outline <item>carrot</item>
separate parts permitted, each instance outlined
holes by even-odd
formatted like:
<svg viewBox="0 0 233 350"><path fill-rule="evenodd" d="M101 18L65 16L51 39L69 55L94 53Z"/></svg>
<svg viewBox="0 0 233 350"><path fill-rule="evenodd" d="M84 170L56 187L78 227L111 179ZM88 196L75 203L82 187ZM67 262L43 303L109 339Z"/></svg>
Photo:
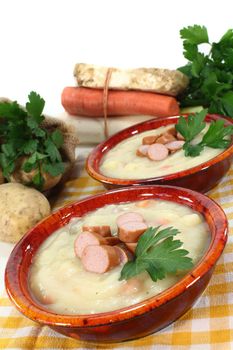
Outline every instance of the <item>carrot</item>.
<svg viewBox="0 0 233 350"><path fill-rule="evenodd" d="M121 116L126 115L148 115L161 117L175 115L179 114L179 105L174 97L162 95L150 92L132 91L125 91L109 90L108 95L108 106L107 110L109 115ZM103 90L78 87L66 87L62 93L62 104L64 108L69 114L93 117L103 117Z"/></svg>

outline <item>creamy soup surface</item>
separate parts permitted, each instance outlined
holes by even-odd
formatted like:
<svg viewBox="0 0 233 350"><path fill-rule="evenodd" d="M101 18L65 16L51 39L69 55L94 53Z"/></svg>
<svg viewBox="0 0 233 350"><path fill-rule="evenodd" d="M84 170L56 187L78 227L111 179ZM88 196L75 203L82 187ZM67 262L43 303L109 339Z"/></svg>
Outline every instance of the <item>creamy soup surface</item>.
<svg viewBox="0 0 233 350"><path fill-rule="evenodd" d="M173 154L170 154L166 159L159 161L153 161L146 157L140 157L136 155L136 151L142 143L142 139L146 136L153 135L158 135L163 133L167 130L172 128L175 124L137 134L123 141L122 141L105 154L100 165L100 172L104 175L114 178L127 179L142 179L167 175L189 169L205 162L215 157L219 154L223 152L223 150L206 147L198 157L185 157L183 149L179 150ZM204 133L208 130L210 124L208 123L206 127L193 141L195 143L200 142Z"/></svg>
<svg viewBox="0 0 233 350"><path fill-rule="evenodd" d="M99 274L85 271L79 258L74 255L74 241L81 232L82 225L110 225L112 235L116 235L117 230L116 219L120 214L133 211L141 213L149 226L157 226L161 224L161 228L173 226L182 232L175 237L183 242L183 248L188 250L194 264L198 262L208 247L210 240L210 232L201 215L187 207L173 202L158 200L150 200L146 207L141 207L141 202L134 202L117 205L107 205L81 218L72 219L69 224L53 233L42 245L35 256L29 275L29 286L34 297L42 303L47 303L46 308L59 314L87 314L111 311L140 302L163 291L174 284L183 277L184 272L176 275L168 275L165 279L153 282L146 272L126 281L119 281L120 272L123 265L118 266L103 274Z"/></svg>

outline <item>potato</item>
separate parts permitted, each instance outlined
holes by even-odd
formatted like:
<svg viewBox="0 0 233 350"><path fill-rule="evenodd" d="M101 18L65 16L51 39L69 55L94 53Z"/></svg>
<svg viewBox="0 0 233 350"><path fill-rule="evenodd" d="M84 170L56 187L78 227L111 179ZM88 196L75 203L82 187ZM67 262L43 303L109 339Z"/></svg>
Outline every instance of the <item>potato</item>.
<svg viewBox="0 0 233 350"><path fill-rule="evenodd" d="M199 224L203 221L202 220L200 216L200 215L193 213L195 214L190 214L183 216L181 220L182 222L183 223L188 226L194 226Z"/></svg>
<svg viewBox="0 0 233 350"><path fill-rule="evenodd" d="M7 242L15 243L30 229L39 221L50 214L50 205L47 199L43 194L36 190L17 183L8 183L0 185L0 199L1 197L0 206L0 240Z"/></svg>

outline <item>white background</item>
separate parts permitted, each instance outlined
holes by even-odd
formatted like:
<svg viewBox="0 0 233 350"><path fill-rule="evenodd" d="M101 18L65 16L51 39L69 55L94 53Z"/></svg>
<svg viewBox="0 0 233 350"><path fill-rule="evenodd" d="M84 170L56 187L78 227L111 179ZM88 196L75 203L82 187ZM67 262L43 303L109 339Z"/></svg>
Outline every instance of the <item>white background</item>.
<svg viewBox="0 0 233 350"><path fill-rule="evenodd" d="M223 0L219 1L209 0L178 0L174 1L164 0L159 1L145 0L45 0L0 0L0 95L16 100L23 104L31 90L35 90L45 98L46 104L45 113L55 116L63 111L60 101L60 96L63 88L68 85L74 85L73 70L75 63L82 62L124 67L135 67L139 66L152 67L176 68L186 63L182 53L182 41L179 37L179 30L185 26L196 24L206 25L211 41L217 41L227 29L233 27L233 9L232 0ZM0 286L3 282L3 272L5 263L11 247L0 242Z"/></svg>
<svg viewBox="0 0 233 350"><path fill-rule="evenodd" d="M84 62L123 67L149 66L171 68L175 68L184 64L185 60L182 55L182 42L179 36L179 30L183 27L188 25L199 24L207 26L211 40L217 41L227 29L233 27L233 6L231 0L216 1L212 0L173 0L153 0L65 0L0 0L0 96L6 96L24 103L28 93L32 90L39 92L46 100L46 113L55 115L63 111L60 101L61 90L66 86L75 84L73 77L73 69L76 62Z"/></svg>

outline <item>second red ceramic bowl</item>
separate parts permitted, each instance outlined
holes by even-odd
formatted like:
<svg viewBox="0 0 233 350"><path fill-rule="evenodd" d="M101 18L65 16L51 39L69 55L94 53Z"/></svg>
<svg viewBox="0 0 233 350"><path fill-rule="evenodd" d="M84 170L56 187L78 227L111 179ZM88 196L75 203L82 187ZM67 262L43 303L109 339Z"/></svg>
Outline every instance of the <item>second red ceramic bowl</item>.
<svg viewBox="0 0 233 350"><path fill-rule="evenodd" d="M150 334L170 324L187 311L202 293L210 280L215 265L222 253L227 239L227 219L222 209L213 201L204 195L185 189L165 186L131 186L130 188L120 189L107 192L103 194L91 197L63 208L50 216L29 231L15 247L10 257L6 268L5 277L6 288L10 298L20 312L27 317L43 325L47 325L58 332L77 339L102 342L113 342L133 339ZM172 201L186 206L203 215L203 219L209 227L210 235L210 243L203 257L192 270L173 286L161 293L139 303L120 309L104 313L80 315L65 315L57 314L48 310L37 302L30 293L28 282L28 274L34 257L41 244L56 230L67 224L72 217L80 217L105 205L135 201L152 199Z"/></svg>
<svg viewBox="0 0 233 350"><path fill-rule="evenodd" d="M99 181L108 189L116 188L133 185L170 185L184 187L204 193L216 186L229 169L232 161L233 153L233 146L232 142L230 146L217 156L210 160L192 168L182 171L163 176L143 179L127 179L113 178L103 175L100 170L100 165L106 153L122 141L132 136L142 132L177 123L179 116L173 116L169 117L153 119L130 127L119 132L97 146L90 154L86 163L86 169L90 176ZM208 122L214 121L219 119L223 119L226 125L232 125L232 122L217 115L207 115L205 120Z"/></svg>

